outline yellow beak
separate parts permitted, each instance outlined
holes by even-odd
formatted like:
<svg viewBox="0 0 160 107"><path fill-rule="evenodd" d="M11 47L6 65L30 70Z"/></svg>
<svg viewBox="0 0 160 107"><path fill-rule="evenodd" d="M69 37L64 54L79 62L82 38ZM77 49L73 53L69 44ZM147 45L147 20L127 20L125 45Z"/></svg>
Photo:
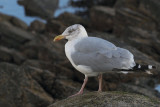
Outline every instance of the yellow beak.
<svg viewBox="0 0 160 107"><path fill-rule="evenodd" d="M53 41L55 42L65 38L63 35L59 35L55 37Z"/></svg>

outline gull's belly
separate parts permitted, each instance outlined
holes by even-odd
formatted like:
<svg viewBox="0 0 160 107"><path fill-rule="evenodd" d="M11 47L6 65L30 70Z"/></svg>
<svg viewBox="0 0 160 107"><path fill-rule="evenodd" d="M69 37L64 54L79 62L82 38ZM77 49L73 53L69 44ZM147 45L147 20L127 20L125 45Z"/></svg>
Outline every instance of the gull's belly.
<svg viewBox="0 0 160 107"><path fill-rule="evenodd" d="M94 72L90 67L82 65L77 65L79 66L74 66L78 71L89 77L93 76L97 76L100 72Z"/></svg>

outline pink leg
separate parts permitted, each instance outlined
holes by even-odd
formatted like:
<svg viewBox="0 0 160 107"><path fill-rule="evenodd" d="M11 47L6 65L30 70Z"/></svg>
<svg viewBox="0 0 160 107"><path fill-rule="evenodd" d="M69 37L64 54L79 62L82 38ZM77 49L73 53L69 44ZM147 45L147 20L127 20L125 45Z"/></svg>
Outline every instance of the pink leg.
<svg viewBox="0 0 160 107"><path fill-rule="evenodd" d="M83 91L86 84L88 80L88 77L86 75L82 86L79 92L69 97L72 97L78 95L83 94Z"/></svg>
<svg viewBox="0 0 160 107"><path fill-rule="evenodd" d="M98 77L99 81L99 87L98 92L102 92L102 75L101 73Z"/></svg>

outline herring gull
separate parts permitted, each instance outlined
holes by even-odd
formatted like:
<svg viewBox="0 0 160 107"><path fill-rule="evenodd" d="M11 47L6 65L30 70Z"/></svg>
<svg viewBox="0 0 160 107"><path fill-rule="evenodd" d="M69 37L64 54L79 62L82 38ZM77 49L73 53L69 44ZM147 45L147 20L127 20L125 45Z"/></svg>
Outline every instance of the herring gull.
<svg viewBox="0 0 160 107"><path fill-rule="evenodd" d="M102 74L108 72L115 70L113 69L129 71L132 70L145 70L155 68L155 66L149 65L140 65L135 63L133 54L129 51L126 49L122 49L124 48L117 47L112 43L106 40L100 38L94 37L88 37L88 35L85 29L82 25L78 24L73 24L75 25L70 26L60 35L55 37L53 41L57 41L63 39L67 39L68 41L65 45L65 53L67 57L75 69L84 74L85 76L85 78L82 86L79 92L72 96L78 95L83 93L83 90L88 80L88 77L94 76L98 76L99 80L99 87L98 91L101 92L102 90Z"/></svg>

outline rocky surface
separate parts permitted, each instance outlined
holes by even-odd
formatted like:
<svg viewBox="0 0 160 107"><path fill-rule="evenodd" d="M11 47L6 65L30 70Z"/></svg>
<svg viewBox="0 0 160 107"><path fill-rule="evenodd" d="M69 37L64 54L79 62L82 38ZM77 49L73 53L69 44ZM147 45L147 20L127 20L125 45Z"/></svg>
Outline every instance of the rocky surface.
<svg viewBox="0 0 160 107"><path fill-rule="evenodd" d="M159 24L160 22L158 12L159 14L160 1L154 0L156 1L147 0L143 0L138 2L138 0L119 0L116 4L115 8L116 10L116 14L114 20L115 18L114 25L114 33L120 38L127 42L131 45L135 47L137 47L137 49L153 57L155 60L160 61L159 53L160 53L158 46L160 45L159 34L160 34L159 29ZM153 54L154 52L154 56Z"/></svg>
<svg viewBox="0 0 160 107"><path fill-rule="evenodd" d="M46 24L37 20L34 21L28 26L23 22L20 19L0 13L0 100L0 107L43 107L51 105L52 106L56 105L63 106L62 102L68 102L69 106L73 104L84 104L76 102L79 101L84 102L83 99L87 98L86 103L90 105L92 101L99 106L103 106L104 105L99 105L101 100L103 104L112 104L124 105L133 104L141 106L139 102L143 102L142 105L156 106L157 102L153 103L150 99L160 98L160 94L154 89L156 85L160 83L160 79L159 40L159 31L158 6L159 1L143 0L140 3L135 0L113 0L111 5L95 6L89 8L90 13L88 18L69 13L64 13L59 16L60 17L48 19ZM153 75L148 75L147 73L138 71L138 72L126 74L118 73L108 73L103 75L103 91L109 91L106 93L86 93L90 91L96 91L98 88L98 81L96 77L89 78L89 80L86 86L84 95L76 97L70 99L62 100L75 93L79 90L84 79L84 75L74 69L64 54L64 48L65 40L53 44L53 39L56 35L61 34L66 27L76 23L82 24L87 29L89 36L93 36L102 38L114 43L117 46L125 48L129 50L134 54L136 63L156 65L157 69L151 71ZM150 9L145 5L149 2ZM111 91L121 91L119 92L109 92ZM91 96L96 96L94 100ZM109 102L104 98L110 99ZM124 92L129 92L125 94L121 94ZM144 96L134 95L139 94ZM143 97L145 96L149 97L150 98ZM99 99L97 103L96 99ZM125 99L118 99L123 98Z"/></svg>
<svg viewBox="0 0 160 107"><path fill-rule="evenodd" d="M0 74L0 100L1 98L0 105L2 107L24 107L43 107L48 105L52 103L54 100L41 86L36 79L34 79L35 74L36 76L36 78L40 78L40 80L42 75L43 77L43 73L44 73L50 77L54 78L54 76L49 74L51 73L50 72L44 71L36 68L24 66L25 67L19 67L15 65L7 63L0 63L0 69L1 67Z"/></svg>
<svg viewBox="0 0 160 107"><path fill-rule="evenodd" d="M45 31L45 27L46 25L42 22L38 20L36 20L32 22L28 28L28 30L32 32L36 32L43 33Z"/></svg>
<svg viewBox="0 0 160 107"><path fill-rule="evenodd" d="M28 29L26 28L28 27L26 23L19 19L13 16L9 16L2 13L0 13L0 22L4 21L8 21L9 22L13 25L20 28L24 29Z"/></svg>
<svg viewBox="0 0 160 107"><path fill-rule="evenodd" d="M141 107L158 107L160 103L160 101L157 99L151 99L147 97L139 95L120 92L105 92L101 93L95 92L91 92L93 93L88 93L84 95L78 96L72 98L68 98L64 100L59 101L47 107L85 107L83 106L88 107L107 107L105 106L110 107L134 107L132 106Z"/></svg>
<svg viewBox="0 0 160 107"><path fill-rule="evenodd" d="M26 15L33 16L38 16L42 18L47 19L53 17L53 14L56 9L57 9L59 0L29 0L31 1L25 0L19 0L18 2L19 4L24 6Z"/></svg>
<svg viewBox="0 0 160 107"><path fill-rule="evenodd" d="M97 6L93 7L90 11L90 15L91 23L93 25L91 25L94 29L106 32L112 31L113 29L113 25L114 27L113 22L114 19L113 19L115 16L115 10L112 8L107 7L103 6Z"/></svg>

